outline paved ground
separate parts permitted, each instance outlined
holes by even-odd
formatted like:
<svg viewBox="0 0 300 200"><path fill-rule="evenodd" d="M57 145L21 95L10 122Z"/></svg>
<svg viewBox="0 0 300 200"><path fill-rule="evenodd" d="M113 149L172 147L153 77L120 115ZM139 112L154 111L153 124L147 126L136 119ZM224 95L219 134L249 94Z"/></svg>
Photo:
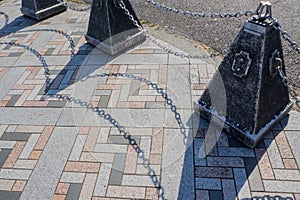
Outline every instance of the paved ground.
<svg viewBox="0 0 300 200"><path fill-rule="evenodd" d="M189 38L202 43L218 51L221 51L229 47L247 18L247 17L225 19L215 18L217 19L203 18L193 18L167 12L148 5L145 0L131 0L132 3L136 9L137 14L140 18L165 28L171 32L183 35ZM155 1L175 8L203 13L220 13L218 14L227 13L244 12L247 10L256 10L261 0L225 0L182 0L178 1L162 0L155 0ZM279 20L283 27L291 36L294 40L300 43L300 34L299 30L300 14L299 15L300 3L298 0L270 0L272 7L273 17ZM300 88L300 69L299 71L300 56L289 48L288 46L284 46L285 60L289 77L295 82L297 87Z"/></svg>
<svg viewBox="0 0 300 200"><path fill-rule="evenodd" d="M125 54L111 57L85 43L84 35L86 32L89 12L76 12L69 10L61 14L38 23L22 16L19 10L20 1L3 0L0 9L9 15L10 23L0 31L7 33L0 38L0 42L12 41L31 46L43 55L50 70L52 85L48 94L62 94L74 97L78 101L68 102L52 98L40 101L44 93L45 81L44 70L36 56L22 48L8 45L0 45L0 199L91 199L95 200L118 199L159 199L154 185L161 184L166 199L255 199L269 195L269 200L278 195L283 199L300 199L300 151L299 147L300 137L300 113L293 111L254 149L249 149L199 118L193 111L193 102L198 99L213 74L219 61L211 60L189 60L176 57L165 52L148 41ZM185 127L188 140L186 144L174 115L159 94L144 82L129 77L101 76L97 77L92 75L104 73L124 73L136 75L156 83L166 91L180 114ZM89 102L108 113L129 131L144 153L137 154L134 147L106 120L91 110L84 107L83 101ZM10 31L34 29L32 28L55 28L70 34L76 45L74 58L70 59L71 51L69 42L62 34L46 31L38 31L9 34ZM172 44L172 36L166 35L169 43L161 42L170 47L176 49ZM150 164L144 163L140 156L150 160ZM182 40L182 48L187 44ZM210 143L217 139L216 145ZM181 46L179 41L176 46Z"/></svg>

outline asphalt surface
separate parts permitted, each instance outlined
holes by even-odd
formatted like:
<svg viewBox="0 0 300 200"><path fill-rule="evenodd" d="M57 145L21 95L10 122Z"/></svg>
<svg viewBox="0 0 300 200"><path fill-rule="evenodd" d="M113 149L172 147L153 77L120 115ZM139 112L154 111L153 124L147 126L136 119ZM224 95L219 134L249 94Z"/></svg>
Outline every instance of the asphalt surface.
<svg viewBox="0 0 300 200"><path fill-rule="evenodd" d="M146 21L160 26L166 29L170 32L183 35L190 39L194 40L214 49L215 50L220 51L228 49L244 23L247 19L247 17L225 19L195 18L184 16L164 11L147 4L145 0L130 0L139 18ZM248 10L252 10L255 11L259 4L260 0L175 0L155 0L158 2L174 8L204 13L227 13L244 12ZM272 6L272 16L278 20L282 26L283 29L287 31L296 42L300 43L300 33L299 29L300 25L300 0L271 0ZM284 44L284 49L286 70L289 78L300 88L300 55L291 49L285 41Z"/></svg>

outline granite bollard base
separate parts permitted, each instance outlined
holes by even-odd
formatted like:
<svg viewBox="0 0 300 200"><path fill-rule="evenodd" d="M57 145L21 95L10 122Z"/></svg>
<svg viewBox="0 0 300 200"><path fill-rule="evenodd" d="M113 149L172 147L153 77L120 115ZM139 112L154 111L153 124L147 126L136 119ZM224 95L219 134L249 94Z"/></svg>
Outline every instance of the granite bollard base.
<svg viewBox="0 0 300 200"><path fill-rule="evenodd" d="M21 11L24 15L35 19L39 21L57 14L67 10L67 6L62 2L58 2L57 0L22 0L22 4Z"/></svg>
<svg viewBox="0 0 300 200"><path fill-rule="evenodd" d="M102 42L98 39L92 37L86 34L85 37L87 42L93 45L103 51L111 55L114 55L122 52L128 49L138 45L142 43L142 42L146 40L146 37L145 32L140 31L132 35L129 34L129 35L123 38L123 40L120 40L116 41L113 36L107 40ZM112 42L115 41L117 42Z"/></svg>
<svg viewBox="0 0 300 200"><path fill-rule="evenodd" d="M140 30L134 25L133 20L134 20L138 23L141 28L142 26L135 13L129 1L125 0L123 1L125 6L129 13L132 17L130 21L129 17L121 7L118 0L94 0L92 4L91 12L89 22L87 34L85 35L87 42L88 42L107 53L113 55L119 53L132 47L144 41L146 38L145 32Z"/></svg>
<svg viewBox="0 0 300 200"><path fill-rule="evenodd" d="M231 46L229 51L198 101L194 105L195 111L208 120L217 121L221 120L224 125L224 130L229 133L232 134L246 145L252 148L259 142L259 140L287 114L291 108L293 103L290 101L288 87L284 84L279 72L278 68L281 68L282 72L285 73L285 68L284 63L280 32L275 27L274 21L270 18L257 15L253 17L246 22Z"/></svg>

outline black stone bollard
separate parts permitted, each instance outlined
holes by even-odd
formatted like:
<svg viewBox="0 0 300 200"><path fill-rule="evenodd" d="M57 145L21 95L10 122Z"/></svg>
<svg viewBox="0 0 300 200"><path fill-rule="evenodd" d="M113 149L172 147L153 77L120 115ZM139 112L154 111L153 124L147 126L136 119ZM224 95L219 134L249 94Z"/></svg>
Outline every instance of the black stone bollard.
<svg viewBox="0 0 300 200"><path fill-rule="evenodd" d="M278 67L285 73L280 32L275 28L274 22L271 18L271 4L262 2L257 10L259 14L253 17L246 22L231 46L227 56L223 60L201 97L199 101L195 103L195 111L208 120L213 119L221 120L225 124L224 129L248 146L253 148L261 138L285 116L292 107L292 103L289 98L289 92L280 75ZM265 14L261 13L266 9Z"/></svg>
<svg viewBox="0 0 300 200"><path fill-rule="evenodd" d="M90 43L99 48L105 52L113 55L118 53L132 46L145 40L146 38L144 31L139 30L133 23L125 13L123 9L119 5L119 0L94 0L92 4L91 12L89 22L88 30L86 36L86 40ZM129 1L125 0L123 2L135 21L141 26L141 25Z"/></svg>
<svg viewBox="0 0 300 200"><path fill-rule="evenodd" d="M28 16L37 20L41 20L49 17L64 11L67 10L67 6L61 1L55 0L22 0L22 4L21 11L24 15Z"/></svg>

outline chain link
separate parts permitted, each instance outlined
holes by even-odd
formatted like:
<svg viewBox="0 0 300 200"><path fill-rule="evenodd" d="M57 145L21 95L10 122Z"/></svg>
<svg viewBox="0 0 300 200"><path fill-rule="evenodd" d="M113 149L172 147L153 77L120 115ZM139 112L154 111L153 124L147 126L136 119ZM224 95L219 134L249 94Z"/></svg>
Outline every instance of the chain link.
<svg viewBox="0 0 300 200"><path fill-rule="evenodd" d="M140 31L144 32L145 35L151 42L170 54L183 58L192 59L206 59L215 57L219 56L223 53L224 54L228 53L227 52L227 50L223 50L221 54L220 52L216 52L209 55L190 55L173 50L162 44L156 39L149 35L149 33L135 20L133 16L130 12L126 7L125 3L121 0L119 3L119 5L123 10L125 14L126 15L127 15L129 19Z"/></svg>
<svg viewBox="0 0 300 200"><path fill-rule="evenodd" d="M93 105L92 104L85 101L68 96L59 94L57 94L51 95L47 94L42 97L43 102L49 98L56 98L56 99L65 101L70 103L74 103L79 105L98 114L98 116L103 118L115 127L118 131L128 142L134 149L136 152L139 158L143 160L143 165L148 171L148 175L153 183L155 188L157 188L158 192L158 195L160 199L167 200L164 196L164 189L160 183L156 174L155 170L151 167L149 159L147 159L144 152L139 146L137 142L125 128L114 118L104 110L100 109L97 107L93 107ZM106 75L112 76L115 74L107 74ZM95 76L98 77L100 76Z"/></svg>
<svg viewBox="0 0 300 200"><path fill-rule="evenodd" d="M297 107L300 108L300 99L298 98L297 93L296 91L292 89L289 78L288 78L283 70L282 63L283 63L281 59L280 58L276 58L277 62L278 60L280 64L279 65L277 68L279 76L281 77L283 83L288 89L289 94L294 100Z"/></svg>
<svg viewBox="0 0 300 200"><path fill-rule="evenodd" d="M257 14L257 12L256 11L248 10L244 12L228 13L216 14L218 13L205 13L193 12L180 9L173 8L163 4L156 2L152 0L145 0L148 4L160 9L165 10L163 11L168 11L173 13L182 15L187 16L199 18L239 18L243 16L251 16Z"/></svg>
<svg viewBox="0 0 300 200"><path fill-rule="evenodd" d="M188 140L187 132L182 120L181 117L180 113L177 110L177 108L173 101L164 90L164 89L159 87L157 83L152 82L146 79L136 75L123 73L101 73L103 74L98 74L90 76L90 75L81 80L84 81L85 81L90 78L107 77L113 76L116 77L124 77L132 79L137 80L146 84L152 87L152 89L156 90L157 93L161 95L161 97L165 99L166 104L168 105L170 109L174 114L174 116L179 126L181 134L183 135L183 140L184 144L187 144Z"/></svg>
<svg viewBox="0 0 300 200"><path fill-rule="evenodd" d="M7 24L8 26L9 20L9 16L4 12L0 11L0 14L4 16L5 18L4 26L3 26L4 28Z"/></svg>
<svg viewBox="0 0 300 200"><path fill-rule="evenodd" d="M290 47L299 54L300 54L300 45L291 38L290 34L283 30L280 23L276 20L272 18L271 18L273 22L273 27L278 30L279 30L283 39L288 42Z"/></svg>
<svg viewBox="0 0 300 200"><path fill-rule="evenodd" d="M54 32L62 35L69 41L71 50L71 58L73 58L75 54L75 44L73 39L71 35L68 34L63 31L55 29L31 29L29 30L25 30L14 32L15 33L33 32L37 32L41 31L48 32Z"/></svg>
<svg viewBox="0 0 300 200"><path fill-rule="evenodd" d="M61 0L56 0L60 3L63 3L68 9L79 12L83 12L87 11L91 9L91 6L83 8L76 8L69 5L68 3Z"/></svg>

